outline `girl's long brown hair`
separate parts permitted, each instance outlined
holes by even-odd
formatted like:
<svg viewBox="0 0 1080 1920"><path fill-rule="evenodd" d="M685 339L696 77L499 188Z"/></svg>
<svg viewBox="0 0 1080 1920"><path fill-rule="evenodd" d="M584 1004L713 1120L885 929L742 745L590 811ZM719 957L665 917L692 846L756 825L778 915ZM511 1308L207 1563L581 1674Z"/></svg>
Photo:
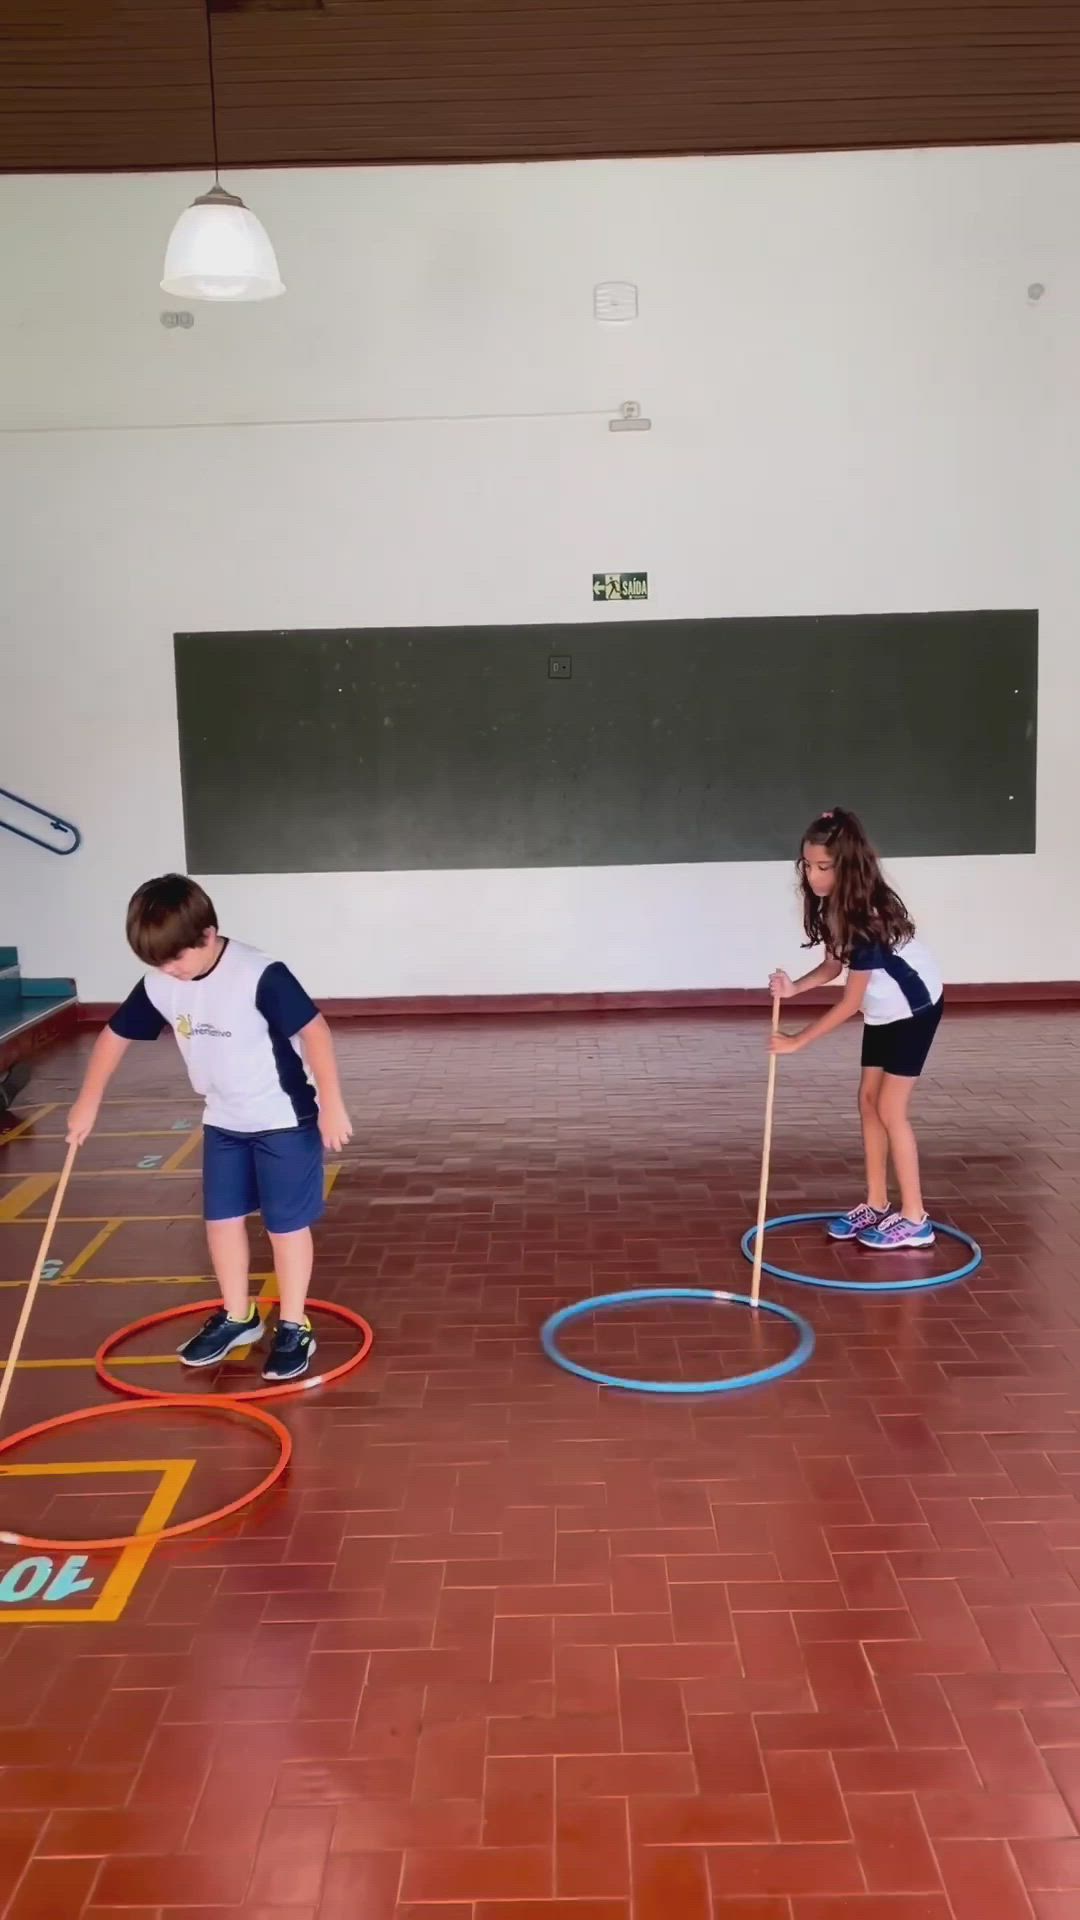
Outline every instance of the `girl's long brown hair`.
<svg viewBox="0 0 1080 1920"><path fill-rule="evenodd" d="M836 807L817 817L804 834L796 867L802 891L804 930L808 947L824 946L833 957L846 962L854 945L866 941L879 943L893 951L914 936L915 926L904 904L884 878L877 855L857 815ZM835 880L832 894L826 899L817 898L808 884L802 850L807 845L826 848L834 861Z"/></svg>

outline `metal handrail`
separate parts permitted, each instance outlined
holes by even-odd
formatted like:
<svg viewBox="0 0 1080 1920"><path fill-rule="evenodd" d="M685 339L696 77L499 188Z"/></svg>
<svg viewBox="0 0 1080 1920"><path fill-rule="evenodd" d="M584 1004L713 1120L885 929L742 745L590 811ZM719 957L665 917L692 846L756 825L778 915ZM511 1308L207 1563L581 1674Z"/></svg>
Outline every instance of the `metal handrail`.
<svg viewBox="0 0 1080 1920"><path fill-rule="evenodd" d="M10 832L57 855L66 856L75 852L82 843L81 833L74 824L0 786L0 799L11 801L28 812L47 821L52 832L70 837L70 844L58 845L36 833L0 817L0 828Z"/></svg>

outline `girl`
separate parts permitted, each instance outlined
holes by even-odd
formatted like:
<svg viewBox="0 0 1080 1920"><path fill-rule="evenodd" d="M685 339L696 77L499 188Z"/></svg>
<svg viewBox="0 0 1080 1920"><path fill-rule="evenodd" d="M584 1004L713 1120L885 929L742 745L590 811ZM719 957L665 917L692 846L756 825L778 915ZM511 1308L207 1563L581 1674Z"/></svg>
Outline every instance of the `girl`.
<svg viewBox="0 0 1080 1920"><path fill-rule="evenodd" d="M859 1100L867 1174L867 1200L830 1223L830 1237L882 1250L929 1247L936 1237L922 1201L917 1145L907 1113L911 1095L929 1054L943 1011L943 983L935 961L915 936L915 927L902 901L885 880L876 854L855 814L836 808L817 817L805 834L797 867L801 885L806 945L826 949L822 963L794 982L781 970L769 980L773 995L785 999L833 981L847 968L847 980L841 1000L796 1036L776 1035L770 1049L779 1056L798 1052L861 1011L865 1022ZM887 1182L890 1153L900 1186L900 1210L890 1211Z"/></svg>

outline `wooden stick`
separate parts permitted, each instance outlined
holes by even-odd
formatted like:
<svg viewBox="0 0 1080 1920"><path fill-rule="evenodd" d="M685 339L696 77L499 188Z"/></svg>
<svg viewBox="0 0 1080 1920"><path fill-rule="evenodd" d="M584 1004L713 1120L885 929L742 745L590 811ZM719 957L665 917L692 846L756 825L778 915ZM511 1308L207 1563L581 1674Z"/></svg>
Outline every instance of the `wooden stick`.
<svg viewBox="0 0 1080 1920"><path fill-rule="evenodd" d="M757 1225L755 1238L751 1297L753 1305L757 1306L760 1298L764 1237L770 1164L777 1058L776 1054L770 1054L769 1062ZM772 1032L773 1038L778 1034L781 1002L779 995L773 995Z"/></svg>
<svg viewBox="0 0 1080 1920"><path fill-rule="evenodd" d="M22 1309L10 1347L0 1387L0 1425L11 1388L16 1367L40 1280L78 1148L73 1142L69 1147L62 1171L57 1184L52 1205L42 1238Z"/></svg>

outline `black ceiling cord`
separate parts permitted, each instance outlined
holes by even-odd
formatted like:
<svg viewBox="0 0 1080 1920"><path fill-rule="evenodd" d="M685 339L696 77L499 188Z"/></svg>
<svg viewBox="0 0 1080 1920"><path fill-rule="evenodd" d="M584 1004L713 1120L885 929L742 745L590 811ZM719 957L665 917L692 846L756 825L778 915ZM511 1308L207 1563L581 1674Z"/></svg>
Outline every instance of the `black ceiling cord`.
<svg viewBox="0 0 1080 1920"><path fill-rule="evenodd" d="M220 186L220 172L216 92L212 20L212 0L206 0L204 5L206 34L212 137L214 178L215 186Z"/></svg>
<svg viewBox="0 0 1080 1920"><path fill-rule="evenodd" d="M245 14L279 12L327 11L326 0L210 0L211 13L224 14Z"/></svg>

